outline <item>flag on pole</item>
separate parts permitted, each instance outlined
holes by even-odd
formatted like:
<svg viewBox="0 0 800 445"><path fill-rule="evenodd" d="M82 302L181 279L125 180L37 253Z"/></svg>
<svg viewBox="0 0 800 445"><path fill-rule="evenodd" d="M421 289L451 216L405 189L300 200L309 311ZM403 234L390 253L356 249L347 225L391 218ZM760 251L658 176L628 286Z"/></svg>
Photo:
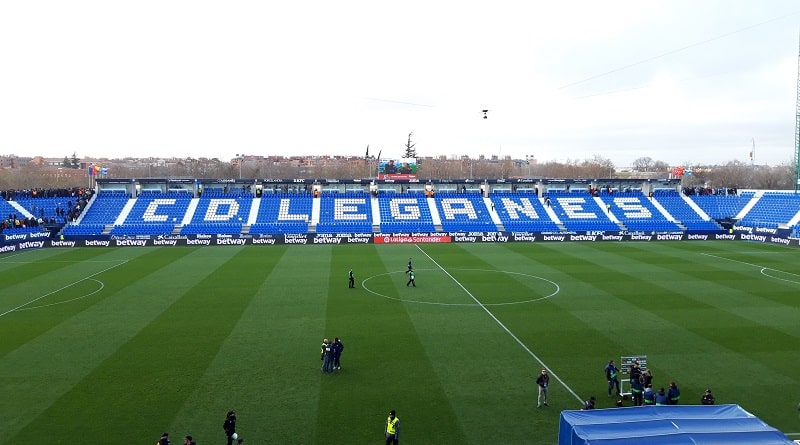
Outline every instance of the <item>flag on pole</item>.
<svg viewBox="0 0 800 445"><path fill-rule="evenodd" d="M673 177L679 177L684 176L685 172L685 169L682 167L674 167L672 171L672 172Z"/></svg>

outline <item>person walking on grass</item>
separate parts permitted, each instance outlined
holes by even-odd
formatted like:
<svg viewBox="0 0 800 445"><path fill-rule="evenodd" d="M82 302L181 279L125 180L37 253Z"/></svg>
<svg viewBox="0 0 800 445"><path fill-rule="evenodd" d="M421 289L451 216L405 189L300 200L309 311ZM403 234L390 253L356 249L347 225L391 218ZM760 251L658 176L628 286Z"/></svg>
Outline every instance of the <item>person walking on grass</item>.
<svg viewBox="0 0 800 445"><path fill-rule="evenodd" d="M353 288L355 287L354 282L354 274L352 269L351 267L348 273L348 286L349 288Z"/></svg>
<svg viewBox="0 0 800 445"><path fill-rule="evenodd" d="M537 378L536 381L538 388L537 408L541 408L543 406L548 406L548 399L547 394L549 383L549 376L546 369L542 369L540 374Z"/></svg>
<svg viewBox="0 0 800 445"><path fill-rule="evenodd" d="M409 270L408 273L409 278L407 283L406 286L413 285L411 286L416 287L415 280L415 273L413 270Z"/></svg>
<svg viewBox="0 0 800 445"><path fill-rule="evenodd" d="M615 365L614 361L610 360L605 369L606 378L608 382L608 397L612 396L612 390L616 387L616 394L618 397L621 393L620 388L619 376L618 378L619 369Z"/></svg>
<svg viewBox="0 0 800 445"><path fill-rule="evenodd" d="M223 427L226 437L227 441L227 445L232 445L234 440L235 440L233 436L236 432L236 415L235 411L231 410L227 412Z"/></svg>

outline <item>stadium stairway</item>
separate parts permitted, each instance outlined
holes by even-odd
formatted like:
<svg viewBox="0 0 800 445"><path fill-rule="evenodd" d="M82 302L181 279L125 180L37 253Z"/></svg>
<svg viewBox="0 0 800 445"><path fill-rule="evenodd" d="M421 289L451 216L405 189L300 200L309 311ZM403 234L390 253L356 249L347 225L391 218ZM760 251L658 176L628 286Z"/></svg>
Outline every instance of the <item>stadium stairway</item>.
<svg viewBox="0 0 800 445"><path fill-rule="evenodd" d="M701 216L703 220L710 221L712 218L693 200L689 197L682 193L680 195L685 202L697 213Z"/></svg>
<svg viewBox="0 0 800 445"><path fill-rule="evenodd" d="M505 228L499 216L495 210L492 201L491 197L484 197L483 200L487 211L493 223L497 226L497 230L501 231L505 231Z"/></svg>
<svg viewBox="0 0 800 445"><path fill-rule="evenodd" d="M442 232L442 223L440 215L434 199L425 199L430 209L431 217L434 227L437 232Z"/></svg>
<svg viewBox="0 0 800 445"><path fill-rule="evenodd" d="M380 225L381 221L379 200L374 195L371 200L371 205L372 219L373 223L372 228L373 233L380 233Z"/></svg>
<svg viewBox="0 0 800 445"><path fill-rule="evenodd" d="M125 221L129 215L132 209L137 201L137 199L129 199L117 217L112 225L123 225ZM104 234L108 234L105 231Z"/></svg>
<svg viewBox="0 0 800 445"><path fill-rule="evenodd" d="M751 199L742 209L735 217L738 221L739 220L743 219L747 214L758 202L764 194L764 191L757 191Z"/></svg>
<svg viewBox="0 0 800 445"><path fill-rule="evenodd" d="M33 215L17 202L15 201L7 201L7 203L13 207L16 210L17 214L22 216L27 219L33 217Z"/></svg>

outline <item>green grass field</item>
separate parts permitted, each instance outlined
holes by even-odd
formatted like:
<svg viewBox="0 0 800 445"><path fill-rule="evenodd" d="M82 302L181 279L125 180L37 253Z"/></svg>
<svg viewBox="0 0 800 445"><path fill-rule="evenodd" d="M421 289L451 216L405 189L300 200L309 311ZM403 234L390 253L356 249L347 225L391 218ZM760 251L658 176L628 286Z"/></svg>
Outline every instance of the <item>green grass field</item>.
<svg viewBox="0 0 800 445"><path fill-rule="evenodd" d="M238 431L248 444L383 444L383 426L388 410L395 408L402 423L402 444L556 444L560 410L581 408L581 400L596 394L601 408L612 406L602 369L610 358L646 353L656 388L674 379L682 390L682 404L697 404L704 389L712 387L719 403L736 403L789 435L800 431L797 407L800 396L800 253L796 249L742 242L632 242L620 243L414 245L44 249L0 257L0 444L155 443L162 431L169 431L174 444L190 433L202 445L224 442L222 423L227 409L238 410ZM345 345L341 371L329 376L320 372L319 346L323 337L341 337ZM550 406L537 410L534 379L543 365L551 370ZM405 264L412 256L417 273L417 288L406 288ZM347 288L347 268L355 269L357 289Z"/></svg>

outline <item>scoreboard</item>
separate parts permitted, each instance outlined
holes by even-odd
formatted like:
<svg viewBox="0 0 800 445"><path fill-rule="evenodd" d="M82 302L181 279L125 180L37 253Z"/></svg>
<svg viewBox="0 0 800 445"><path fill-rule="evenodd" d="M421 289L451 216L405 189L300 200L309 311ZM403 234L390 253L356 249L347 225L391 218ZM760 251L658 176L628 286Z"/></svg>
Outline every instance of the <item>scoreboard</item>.
<svg viewBox="0 0 800 445"><path fill-rule="evenodd" d="M620 369L622 374L629 374L634 362L638 362L642 371L647 369L647 355L635 355L633 356L622 356L620 363Z"/></svg>

